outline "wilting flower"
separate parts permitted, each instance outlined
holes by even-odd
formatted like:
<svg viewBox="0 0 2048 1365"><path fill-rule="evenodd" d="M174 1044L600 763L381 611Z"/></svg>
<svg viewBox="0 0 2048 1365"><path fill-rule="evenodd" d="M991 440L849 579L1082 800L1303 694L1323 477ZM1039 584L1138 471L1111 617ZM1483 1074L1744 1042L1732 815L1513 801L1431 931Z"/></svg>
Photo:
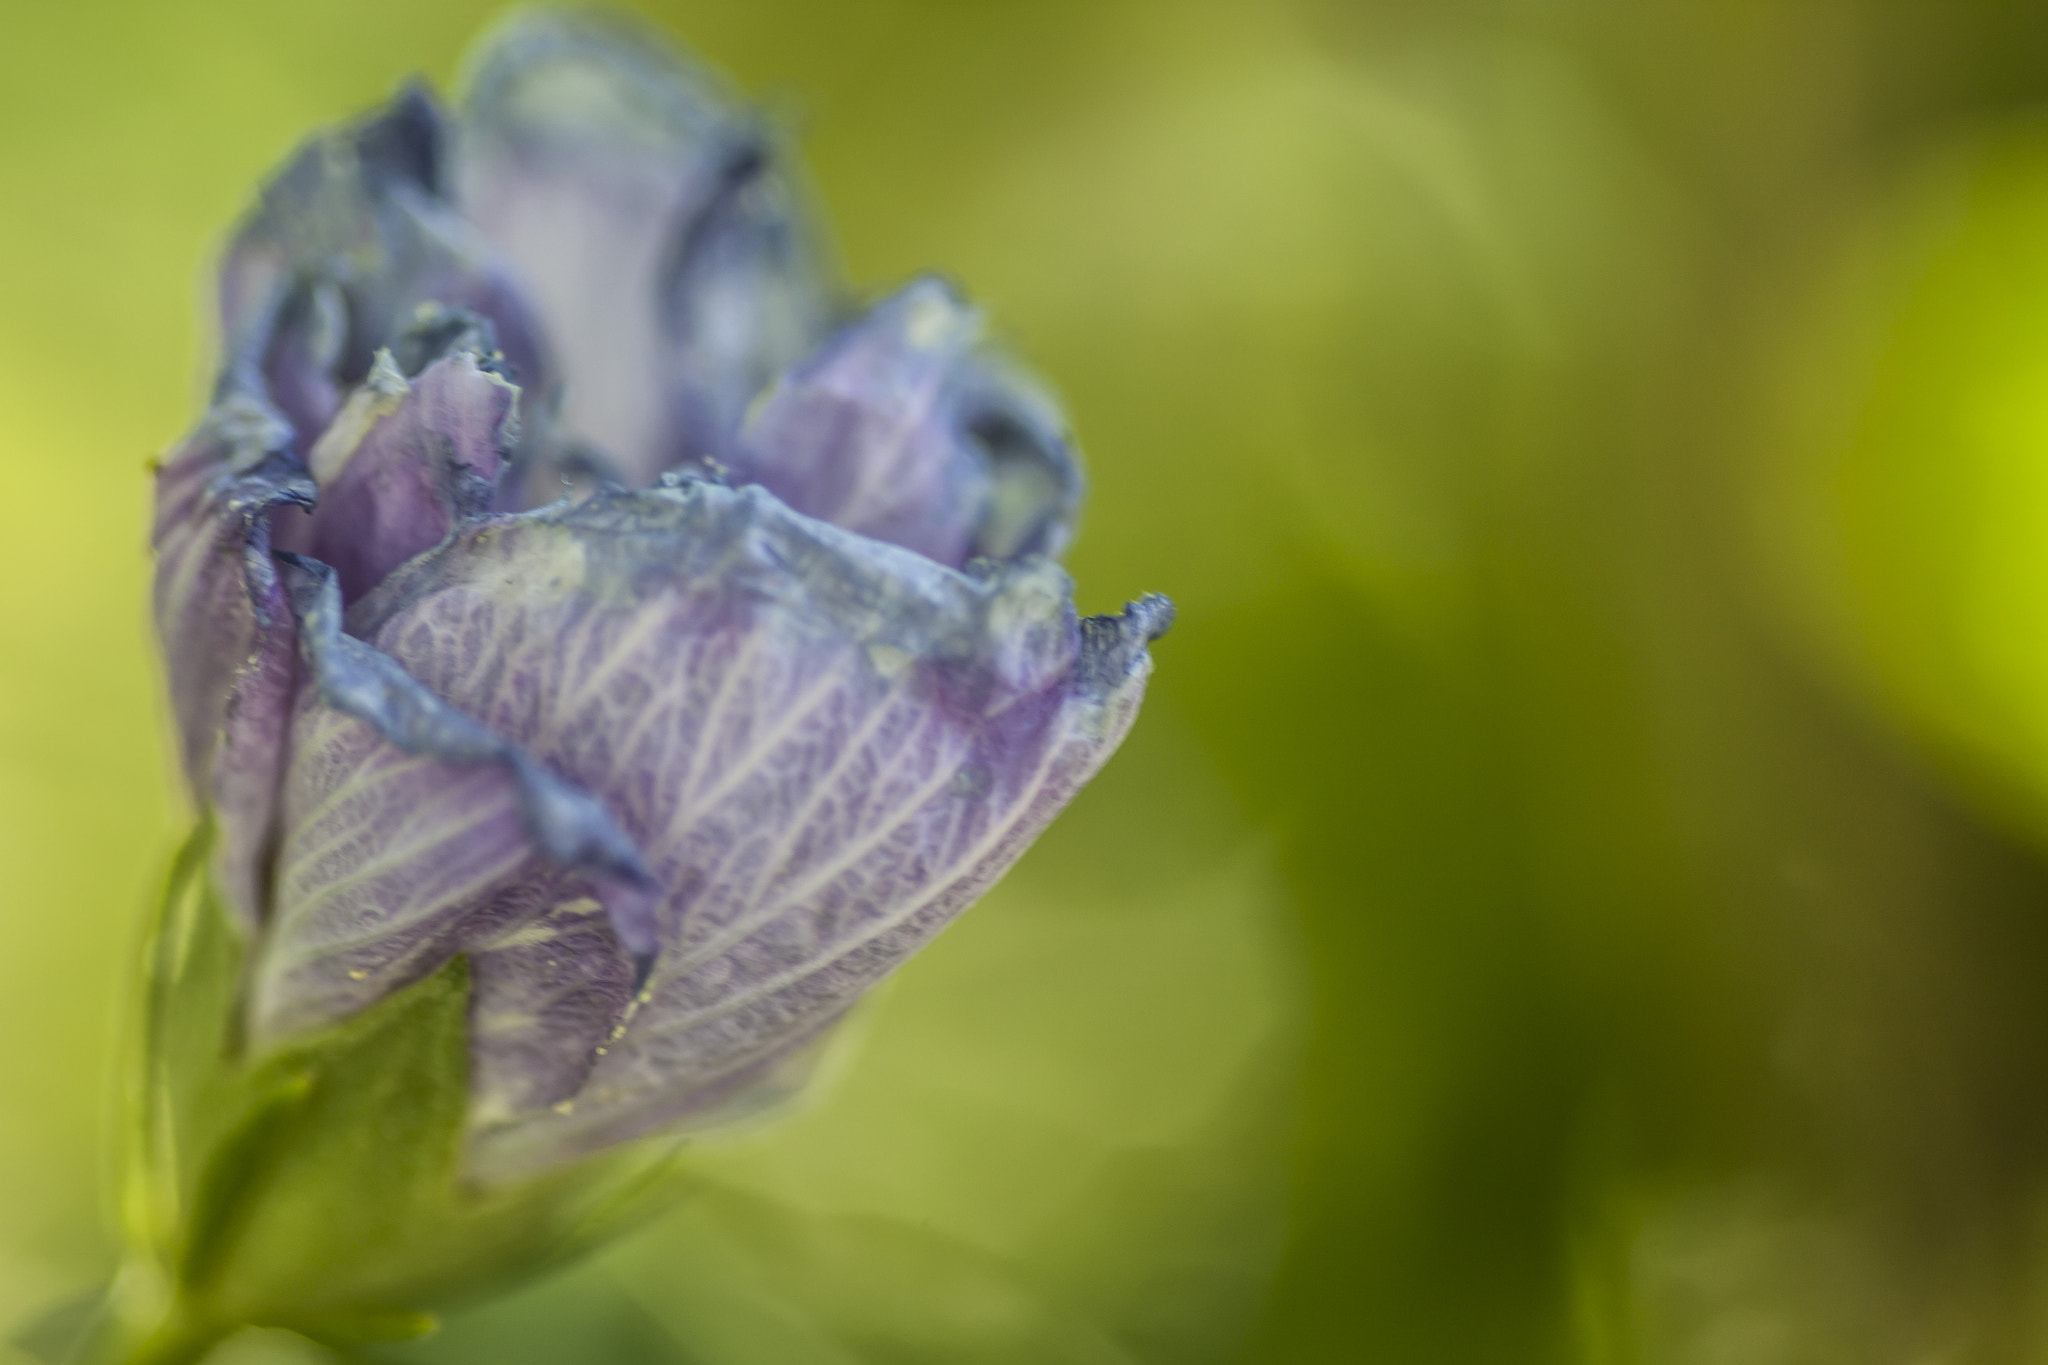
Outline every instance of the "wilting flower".
<svg viewBox="0 0 2048 1365"><path fill-rule="evenodd" d="M416 88L362 122L313 139L271 181L227 252L219 300L226 355L211 412L158 473L156 606L187 775L213 821L212 882L249 947L236 991L235 1047L251 1060L302 1048L460 960L468 986L462 1178L479 1186L532 1178L623 1142L703 1118L785 1078L849 1007L990 885L1106 759L1131 724L1169 604L1149 596L1115 617L1077 619L1057 555L1076 514L1081 478L1056 405L982 339L976 314L944 283L921 279L864 311L846 308L771 132L699 72L615 21L541 14L509 25L482 53L454 119Z"/></svg>

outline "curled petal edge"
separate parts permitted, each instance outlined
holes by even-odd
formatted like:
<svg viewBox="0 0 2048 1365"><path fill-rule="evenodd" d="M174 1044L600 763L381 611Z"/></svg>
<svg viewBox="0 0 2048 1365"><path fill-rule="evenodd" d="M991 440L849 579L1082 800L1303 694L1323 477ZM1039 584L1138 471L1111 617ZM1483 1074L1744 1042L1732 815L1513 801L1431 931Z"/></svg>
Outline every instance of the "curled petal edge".
<svg viewBox="0 0 2048 1365"><path fill-rule="evenodd" d="M267 910L260 871L272 837L286 726L296 679L292 623L271 552L271 513L286 507L311 507L317 491L294 452L288 425L266 401L227 383L222 397L184 448L158 470L154 540L158 558L154 601L187 778L195 799L214 808L222 830L213 855L216 876L240 924L253 930Z"/></svg>
<svg viewBox="0 0 2048 1365"><path fill-rule="evenodd" d="M285 589L298 625L301 654L310 681L324 705L369 724L381 737L403 751L458 765L490 764L500 767L514 784L523 821L536 853L559 868L585 872L624 890L604 906L614 931L638 964L650 962L656 945L650 901L644 893L652 884L637 847L594 797L562 779L520 747L438 698L388 655L345 633L338 576L323 562L281 553Z"/></svg>

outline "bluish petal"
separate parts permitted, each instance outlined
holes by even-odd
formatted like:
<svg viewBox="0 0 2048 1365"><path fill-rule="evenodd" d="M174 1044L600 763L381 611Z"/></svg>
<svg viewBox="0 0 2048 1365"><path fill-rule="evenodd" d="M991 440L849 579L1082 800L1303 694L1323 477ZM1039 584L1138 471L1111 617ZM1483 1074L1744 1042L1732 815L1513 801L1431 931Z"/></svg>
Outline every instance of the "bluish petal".
<svg viewBox="0 0 2048 1365"><path fill-rule="evenodd" d="M268 1041L334 1021L439 967L470 935L499 933L545 911L551 897L587 896L605 905L612 931L634 952L646 953L653 942L646 874L637 850L598 801L557 775L525 749L436 695L389 656L343 631L340 591L333 571L315 561L281 555L284 585L298 623L303 672L285 780L272 927L254 984L254 1022L259 1040Z"/></svg>
<svg viewBox="0 0 2048 1365"><path fill-rule="evenodd" d="M477 355L461 351L433 362L409 382L389 352L382 352L368 377L312 449L308 465L322 492L306 535L312 555L336 570L345 602L359 599L401 563L441 542L458 521L489 510L503 462L516 444L518 389L479 364Z"/></svg>
<svg viewBox="0 0 2048 1365"><path fill-rule="evenodd" d="M559 422L565 442L592 447L595 460L638 486L682 461L721 453L746 405L768 380L811 346L829 318L830 283L771 139L708 75L686 64L653 34L617 16L543 11L513 19L481 49L463 109L457 177L463 209L516 264L558 349L566 386Z"/></svg>
<svg viewBox="0 0 2048 1365"><path fill-rule="evenodd" d="M537 938L472 935L472 977L495 1022L473 1045L479 1113L502 1121L480 1137L491 1166L550 1161L702 1112L767 1076L986 888L1111 752L1131 721L1149 665L1143 644L1165 624L1165 607L1150 600L1122 618L1077 622L1064 573L1037 559L976 578L795 514L763 491L691 481L473 525L397 572L351 616L351 626L445 699L600 798L640 846L654 880L659 948L642 1004L628 1015L616 948L596 952L592 978ZM574 932L601 940L608 928L584 917ZM558 908L575 898L550 889L541 899Z"/></svg>
<svg viewBox="0 0 2048 1365"><path fill-rule="evenodd" d="M1065 545L1082 491L1079 467L1055 405L981 343L981 319L941 281L923 278L842 330L770 391L747 422L730 463L735 482L758 482L804 513L958 567L976 558L1014 559L1028 554L1056 554Z"/></svg>
<svg viewBox="0 0 2048 1365"><path fill-rule="evenodd" d="M310 139L265 186L259 204L237 231L221 270L220 305L231 370L239 370L244 388L259 380L308 447L335 414L343 394L367 375L377 349L395 344L422 304L462 305L490 318L513 371L531 388L544 391L549 381L542 341L501 260L480 233L461 218L445 196L447 135L442 116L425 90L413 86L375 115Z"/></svg>
<svg viewBox="0 0 2048 1365"><path fill-rule="evenodd" d="M676 431L667 465L707 459L730 462L745 413L753 400L825 335L835 313L831 283L809 223L787 178L775 172L771 143L757 132L753 141L736 141L716 192L680 240L662 288L662 315L668 343L666 383Z"/></svg>
<svg viewBox="0 0 2048 1365"><path fill-rule="evenodd" d="M301 457L339 412L356 351L395 328L401 341L418 323L417 306L431 298L469 299L521 328L522 312L487 257L488 246L437 198L440 118L425 95L409 91L378 116L310 142L269 185L257 210L246 220L222 268L221 301L229 346L208 420L159 472L154 540L158 553L156 607L186 771L198 801L213 808L220 826L215 873L237 911L252 925L263 916L281 761L296 673L294 629L271 560L271 549L310 548L316 487Z"/></svg>
<svg viewBox="0 0 2048 1365"><path fill-rule="evenodd" d="M292 451L290 432L281 416L258 399L235 395L219 402L192 437L158 469L152 538L157 557L153 604L186 776L198 802L213 807L220 830L215 852L217 877L230 904L246 925L253 927L266 912L259 872L270 842L291 697L295 686L295 632L270 553L273 512L310 503L315 489Z"/></svg>
<svg viewBox="0 0 2048 1365"><path fill-rule="evenodd" d="M489 1059L489 1076L480 1077L472 1107L473 1121L489 1127L573 1098L626 1011L636 985L634 965L595 898L563 896L537 916L495 936L473 935L468 946L472 968L472 1046L475 1057Z"/></svg>
<svg viewBox="0 0 2048 1365"><path fill-rule="evenodd" d="M730 841L751 825L736 856L720 857L658 959L647 989L567 1110L553 1109L482 1137L485 1164L514 1170L577 1155L684 1121L710 1118L765 1082L992 885L1112 754L1134 719L1151 663L1144 646L1171 618L1163 599L1146 599L1118 617L1083 622L1078 647L1027 691L993 687L978 707L965 709L875 680L847 688L848 705L802 755L800 776L764 760L715 837ZM982 666L1000 669L1004 653L1049 663L1045 653L1014 638L989 640ZM1044 585L1013 581L992 591L1034 598ZM1036 612L1013 596L990 615ZM952 666L933 659L927 677Z"/></svg>

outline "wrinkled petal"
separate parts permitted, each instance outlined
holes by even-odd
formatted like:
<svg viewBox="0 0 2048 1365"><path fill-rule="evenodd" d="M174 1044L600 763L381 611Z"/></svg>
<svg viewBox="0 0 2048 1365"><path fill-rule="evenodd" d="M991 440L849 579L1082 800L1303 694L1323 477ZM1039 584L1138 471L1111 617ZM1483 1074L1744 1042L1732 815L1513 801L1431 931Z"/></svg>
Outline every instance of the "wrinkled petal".
<svg viewBox="0 0 2048 1365"><path fill-rule="evenodd" d="M231 908L251 928L263 915L265 898L259 874L274 829L273 809L296 673L294 628L270 554L272 512L311 503L314 488L292 451L290 433L281 415L257 399L236 395L219 402L195 434L157 470L156 508L152 537L157 559L153 604L186 776L197 799L213 807L220 831L215 847L216 877Z"/></svg>
<svg viewBox="0 0 2048 1365"><path fill-rule="evenodd" d="M154 539L159 555L155 604L186 769L195 796L217 819L216 874L228 900L249 925L261 921L268 899L264 869L274 841L276 795L297 670L295 634L270 555L273 548L308 548L316 483L301 457L338 413L357 351L366 340L417 321L417 306L433 297L468 298L521 329L523 313L486 257L487 245L435 197L442 133L430 99L413 90L376 117L309 143L266 189L262 202L242 227L223 267L220 305L229 345L207 421L159 471Z"/></svg>
<svg viewBox="0 0 2048 1365"><path fill-rule="evenodd" d="M546 386L547 367L538 332L487 239L457 214L445 196L447 130L431 95L412 86L374 116L310 139L265 187L259 205L238 231L223 265L219 307L232 366L260 377L307 447L335 416L343 394L366 377L377 349L394 344L421 304L465 305L491 320L513 370L531 388Z"/></svg>
<svg viewBox="0 0 2048 1365"><path fill-rule="evenodd" d="M1028 554L1056 555L1066 544L1082 490L1079 467L1055 405L981 345L981 319L941 281L916 281L847 327L772 389L746 424L730 464L735 482L758 482L803 513L957 566L976 558L1012 559Z"/></svg>
<svg viewBox="0 0 2048 1365"><path fill-rule="evenodd" d="M721 458L745 406L769 379L810 348L830 317L830 282L768 135L705 74L687 65L654 35L616 16L543 12L514 19L481 50L463 110L457 176L463 209L515 263L556 346L566 386L559 417L562 438L629 484L645 486L668 467L706 455ZM546 471L536 471L539 501L549 496Z"/></svg>
<svg viewBox="0 0 2048 1365"><path fill-rule="evenodd" d="M714 1106L766 1076L981 893L1113 750L1133 716L1149 665L1143 646L1168 620L1164 599L1148 599L1122 617L1076 621L1065 574L1039 559L979 579L794 514L763 491L689 481L476 524L396 573L351 616L351 626L447 701L601 798L641 848L656 887L659 951L637 1008L609 926L552 885L532 894L547 912L468 940L480 1018L474 1053L478 1115L501 1123L482 1137L491 1162L520 1164L568 1156ZM379 857L436 876L439 856L408 839Z"/></svg>
<svg viewBox="0 0 2048 1365"><path fill-rule="evenodd" d="M381 352L366 382L358 388L309 454L310 471L321 487L319 506L311 513L310 554L336 570L345 602L360 598L400 564L441 542L458 521L489 510L502 464L516 443L518 389L479 364L477 356L463 351L432 362L410 383L389 352Z"/></svg>
<svg viewBox="0 0 2048 1365"><path fill-rule="evenodd" d="M440 967L468 935L503 931L544 909L535 888L569 888L604 905L615 941L644 956L654 946L647 873L636 849L600 803L497 732L436 695L391 658L343 631L340 592L333 570L314 561L282 555L284 585L298 623L304 673L292 733L271 936L255 982L254 1023L264 1042L337 1020Z"/></svg>

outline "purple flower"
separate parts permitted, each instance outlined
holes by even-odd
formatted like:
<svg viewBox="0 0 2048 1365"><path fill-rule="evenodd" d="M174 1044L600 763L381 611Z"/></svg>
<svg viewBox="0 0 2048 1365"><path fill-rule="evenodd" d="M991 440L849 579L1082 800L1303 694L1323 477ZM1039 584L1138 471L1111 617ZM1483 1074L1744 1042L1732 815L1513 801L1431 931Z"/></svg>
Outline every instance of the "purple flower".
<svg viewBox="0 0 2048 1365"><path fill-rule="evenodd" d="M486 1171L530 1170L704 1115L782 1077L858 998L992 884L1107 758L1131 724L1170 604L1148 596L1114 617L1077 619L1057 555L1069 537L1081 490L1077 459L1053 401L983 341L976 314L946 284L922 279L864 311L848 310L772 133L705 75L617 21L543 14L516 21L487 46L452 119L421 89L303 147L269 184L227 252L219 299L226 355L211 411L158 473L156 609L187 776L215 823L214 881L252 943L245 1028L259 1051L329 1028L464 954L470 963L471 1156Z"/></svg>

